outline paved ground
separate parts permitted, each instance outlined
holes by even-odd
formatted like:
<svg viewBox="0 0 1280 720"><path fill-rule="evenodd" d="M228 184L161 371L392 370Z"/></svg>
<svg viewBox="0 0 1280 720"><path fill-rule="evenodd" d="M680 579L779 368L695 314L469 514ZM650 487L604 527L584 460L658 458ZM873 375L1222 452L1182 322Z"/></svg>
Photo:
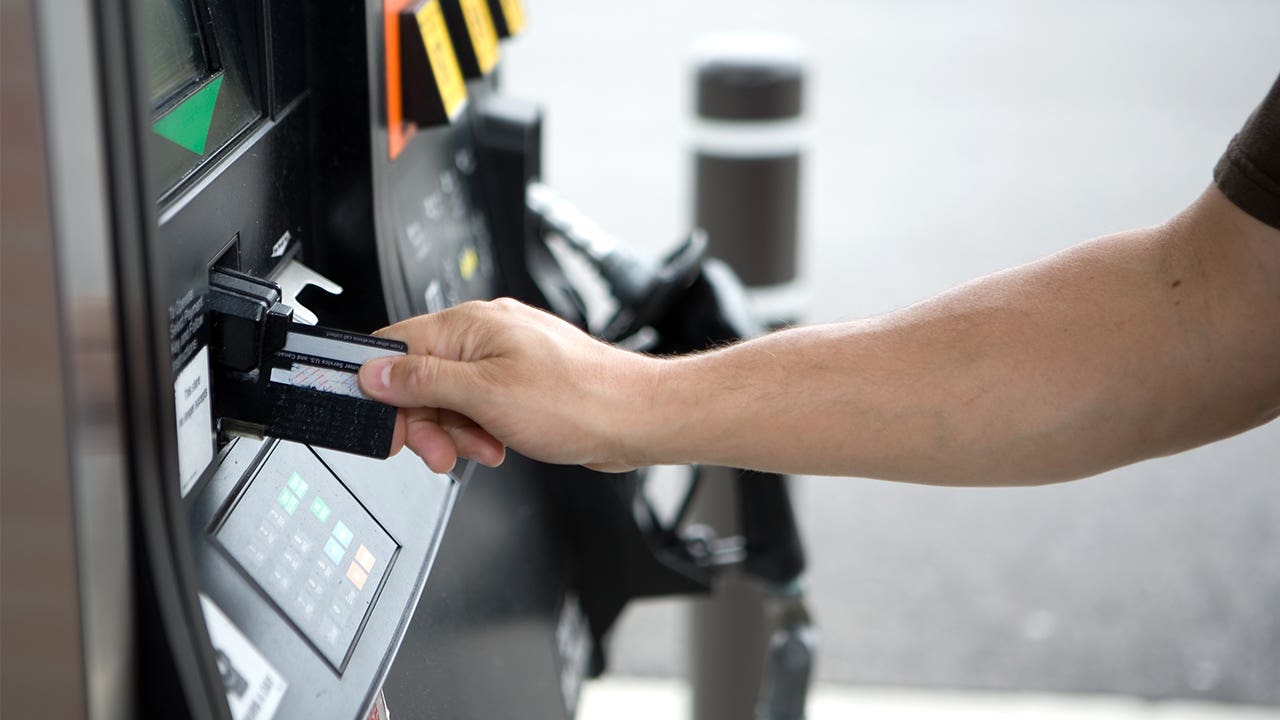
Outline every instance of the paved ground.
<svg viewBox="0 0 1280 720"><path fill-rule="evenodd" d="M807 707L809 720L847 720L851 718L873 718L877 720L1101 720L1275 720L1277 713L1273 708L1237 705L1231 706L1188 701L1150 702L1130 698L1110 696L1051 695L1040 693L990 693L943 691L909 691L897 689L855 689L842 686L818 685ZM578 716L581 720L649 720L656 718L683 720L689 717L690 707L688 688L679 681L630 678L613 678L588 684L584 689Z"/></svg>
<svg viewBox="0 0 1280 720"><path fill-rule="evenodd" d="M982 273L1039 257L1087 237L1161 221L1201 191L1221 150L1280 69L1280 3L1270 0L1137 0L779 2L654 0L625 4L572 0L529 0L529 33L508 48L506 84L514 92L546 101L548 116L547 179L604 224L657 251L687 229L687 48L701 35L733 26L787 31L807 43L813 59L805 260L813 295L813 321L868 315L900 307ZM1280 704L1280 423L1219 444L1059 488L961 491L832 478L805 479L799 499L814 561L813 596L825 636L820 671L823 680L872 685L1064 691ZM666 675L683 673L682 609L668 602L629 613L618 634L613 660L619 673Z"/></svg>

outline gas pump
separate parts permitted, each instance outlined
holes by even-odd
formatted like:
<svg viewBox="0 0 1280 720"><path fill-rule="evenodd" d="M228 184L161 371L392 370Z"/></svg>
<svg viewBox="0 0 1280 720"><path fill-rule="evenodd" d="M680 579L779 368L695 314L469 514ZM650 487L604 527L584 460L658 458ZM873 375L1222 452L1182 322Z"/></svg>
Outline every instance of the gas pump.
<svg viewBox="0 0 1280 720"><path fill-rule="evenodd" d="M501 95L497 81L502 39L524 28L520 0L366 0L348 3L230 2L226 0L74 0L29 12L35 47L32 80L54 121L41 141L53 199L47 210L54 304L68 336L94 324L114 363L96 378L72 357L49 387L102 385L115 444L108 475L75 444L86 419L63 422L67 498L52 501L66 527L83 541L64 552L85 633L72 663L88 690L78 696L83 716L172 718L573 717L581 680L605 670L607 633L627 603L640 597L705 592L718 568L738 564L775 590L788 614L762 716L801 715L812 644L797 584L805 563L784 483L778 477L745 473L739 483L743 533L728 539L677 518L664 523L645 499L643 472L612 476L512 457L498 470L463 463L449 475L434 474L408 452L386 460L394 411L359 395L353 373L362 361L405 348L365 334L395 320L473 299L514 296L618 342L649 334L652 352L685 352L756 333L731 272L705 257L705 239L696 232L660 264L646 263L584 228L580 215L541 183L541 114L537 106ZM591 263L618 303L612 322L590 329L582 296L549 244L554 236ZM102 215L90 234L76 234L70 187ZM85 323L72 309L90 289L107 322ZM88 133L78 139L56 111L73 101ZM122 571L108 603L97 580L103 563ZM116 479L117 503L93 504L107 476ZM50 352L74 355L83 349L73 342Z"/></svg>

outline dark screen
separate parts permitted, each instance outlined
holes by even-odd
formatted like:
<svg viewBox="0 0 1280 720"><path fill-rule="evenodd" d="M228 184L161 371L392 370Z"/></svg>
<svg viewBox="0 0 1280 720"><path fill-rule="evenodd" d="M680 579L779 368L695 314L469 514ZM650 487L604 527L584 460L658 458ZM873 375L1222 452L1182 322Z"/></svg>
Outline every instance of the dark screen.
<svg viewBox="0 0 1280 720"><path fill-rule="evenodd" d="M208 72L208 65L197 19L190 0L146 0L145 5L147 32L148 69L152 103L157 108L167 103L184 89L202 79Z"/></svg>

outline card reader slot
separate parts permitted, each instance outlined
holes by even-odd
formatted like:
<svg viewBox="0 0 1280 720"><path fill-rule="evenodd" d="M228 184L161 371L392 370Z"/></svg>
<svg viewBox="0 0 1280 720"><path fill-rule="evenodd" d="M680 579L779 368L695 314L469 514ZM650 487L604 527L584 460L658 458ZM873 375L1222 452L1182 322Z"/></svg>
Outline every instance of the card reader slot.
<svg viewBox="0 0 1280 720"><path fill-rule="evenodd" d="M212 316L212 358L214 369L214 412L223 435L269 436L379 458L389 456L398 410L369 398L358 389L357 374L360 364L370 359L406 353L407 347L403 342L293 322L295 310L281 301L285 295L276 283L231 270L215 269L210 274L210 309Z"/></svg>

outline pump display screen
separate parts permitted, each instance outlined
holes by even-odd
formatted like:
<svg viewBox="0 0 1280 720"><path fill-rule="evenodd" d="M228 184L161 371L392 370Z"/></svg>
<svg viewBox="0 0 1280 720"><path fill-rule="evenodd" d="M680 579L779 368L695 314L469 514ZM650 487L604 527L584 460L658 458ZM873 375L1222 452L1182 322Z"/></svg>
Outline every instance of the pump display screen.
<svg viewBox="0 0 1280 720"><path fill-rule="evenodd" d="M264 88L261 66L250 61L262 53L261 8L234 0L141 0L144 6L144 43L153 141L148 161L155 186L161 196L175 190L181 182L201 169L250 124L262 117L262 96L254 90Z"/></svg>
<svg viewBox="0 0 1280 720"><path fill-rule="evenodd" d="M189 0L146 0L146 22L149 82L153 107L159 107L171 101L185 89L201 80L209 72L209 65L194 8Z"/></svg>
<svg viewBox="0 0 1280 720"><path fill-rule="evenodd" d="M311 449L294 443L279 443L262 465L215 534L218 543L339 672L399 547Z"/></svg>

